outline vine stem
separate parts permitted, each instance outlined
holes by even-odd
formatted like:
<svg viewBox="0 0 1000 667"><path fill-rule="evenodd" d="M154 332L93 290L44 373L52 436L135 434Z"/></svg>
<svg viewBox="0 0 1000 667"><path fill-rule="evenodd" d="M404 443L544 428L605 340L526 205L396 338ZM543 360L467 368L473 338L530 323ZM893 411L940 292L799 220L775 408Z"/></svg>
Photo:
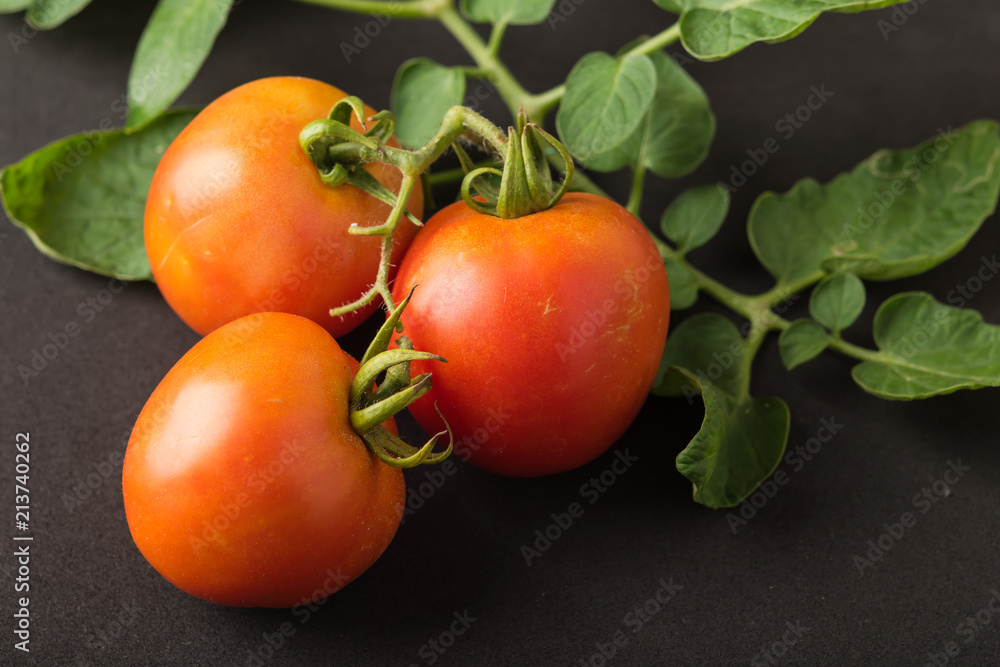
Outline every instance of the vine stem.
<svg viewBox="0 0 1000 667"><path fill-rule="evenodd" d="M464 48L479 68L493 84L506 102L512 116L516 117L519 110L523 109L530 119L540 123L544 118L534 96L526 90L497 56L499 41L494 31L495 49L483 41L471 25L461 17L451 1L434 16Z"/></svg>
<svg viewBox="0 0 1000 667"><path fill-rule="evenodd" d="M774 307L821 280L826 274L821 271L794 282L786 284L780 283L767 292L754 296L743 294L731 289L696 268L666 242L653 236L654 241L663 259L681 263L694 277L698 288L720 303L748 320L751 324L750 334L747 339L748 360L744 363L750 363L766 334L772 331L784 331L791 325L790 321L773 312ZM848 357L863 361L885 361L884 353L857 346L831 334L828 338L828 347Z"/></svg>
<svg viewBox="0 0 1000 667"><path fill-rule="evenodd" d="M533 122L542 125L548 112L557 106L565 94L565 84L534 95L526 90L499 58L499 47L507 25L496 25L487 44L475 30L459 13L455 7L454 0L414 0L410 2L379 0L298 0L306 3L349 12L373 15L375 14L404 19L437 19L464 48L477 65L478 71L474 73L493 82L514 118L522 108ZM679 23L675 23L659 33L635 45L627 51L626 55L651 53L678 41L681 36Z"/></svg>
<svg viewBox="0 0 1000 667"><path fill-rule="evenodd" d="M301 2L349 12L374 15L384 15L392 18L415 19L428 19L433 18L439 14L443 7L452 5L452 0L415 0L408 2L404 2L380 0L298 0Z"/></svg>
<svg viewBox="0 0 1000 667"><path fill-rule="evenodd" d="M640 218L640 212L644 189L646 173L646 168L640 162L633 169L633 179L629 198L625 208L636 218Z"/></svg>
<svg viewBox="0 0 1000 667"><path fill-rule="evenodd" d="M415 151L383 145L374 148L357 143L340 143L328 149L328 156L334 164L345 158L348 163L367 162L380 162L393 165L403 174L400 188L389 216L384 223L372 226L353 225L349 231L354 235L381 236L381 259L374 284L359 299L331 310L332 316L341 316L367 305L380 295L389 313L396 310L389 285L393 240L396 229L406 213L406 207L413 189L420 181L421 175L461 136L471 133L486 143L491 150L501 155L506 153L507 139L503 132L484 117L469 108L457 106L448 110L438 131L428 144ZM307 153L311 150L309 146L303 146Z"/></svg>

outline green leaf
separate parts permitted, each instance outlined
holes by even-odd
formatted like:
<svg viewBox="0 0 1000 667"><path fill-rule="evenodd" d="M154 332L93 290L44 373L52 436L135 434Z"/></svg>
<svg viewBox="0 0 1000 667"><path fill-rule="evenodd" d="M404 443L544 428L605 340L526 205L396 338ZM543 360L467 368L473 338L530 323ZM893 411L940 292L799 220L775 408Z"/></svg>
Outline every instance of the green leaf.
<svg viewBox="0 0 1000 667"><path fill-rule="evenodd" d="M827 333L820 324L810 319L800 319L791 323L789 327L780 334L779 341L779 351L783 362L787 369L791 370L800 365L813 359L825 350L828 345L829 338Z"/></svg>
<svg viewBox="0 0 1000 667"><path fill-rule="evenodd" d="M57 27L80 12L89 4L92 0L34 0L28 9L26 17L29 23L33 26L40 29L51 29Z"/></svg>
<svg viewBox="0 0 1000 667"><path fill-rule="evenodd" d="M32 4L32 0L0 0L0 13L13 13L25 10Z"/></svg>
<svg viewBox="0 0 1000 667"><path fill-rule="evenodd" d="M544 21L551 11L556 0L462 0L461 5L462 12L471 20L475 22L502 23L514 25L536 24Z"/></svg>
<svg viewBox="0 0 1000 667"><path fill-rule="evenodd" d="M142 34L132 63L128 84L129 114L127 124L128 131L133 131L154 119L167 109L189 85L207 58L218 35L226 22L233 0L160 0Z"/></svg>
<svg viewBox="0 0 1000 667"><path fill-rule="evenodd" d="M574 66L566 82L566 90L556 118L556 125L561 138L572 155L588 166L607 154L612 153L630 138L642 122L651 103L656 89L656 70L651 59L643 55L629 56L619 60L605 53L595 52L585 56ZM618 167L601 163L601 170L615 170L627 164L627 155Z"/></svg>
<svg viewBox="0 0 1000 667"><path fill-rule="evenodd" d="M961 309L939 303L929 294L922 292L909 292L890 297L877 311L874 324L874 339L881 352L876 358L855 366L852 371L853 379L866 391L886 399L911 400L952 393L958 390L1000 386L1000 326L984 323L979 312Z"/></svg>
<svg viewBox="0 0 1000 667"><path fill-rule="evenodd" d="M642 163L656 174L665 178L676 178L689 174L703 162L707 155L715 133L715 120L706 94L697 82L672 59L661 51L650 55L657 72L657 88L649 113L649 119L643 142Z"/></svg>
<svg viewBox="0 0 1000 667"><path fill-rule="evenodd" d="M979 120L953 133L943 134L912 150L882 151L824 186L809 178L798 183L785 195L766 193L759 197L750 213L748 233L757 257L781 284L791 284L826 272L849 271L865 279L886 280L910 276L926 271L958 253L995 209L1000 186L1000 138L996 122Z"/></svg>
<svg viewBox="0 0 1000 667"><path fill-rule="evenodd" d="M391 94L391 107L397 122L396 138L405 146L416 148L424 146L437 132L445 115L450 108L463 103L466 89L466 80L462 70L455 68L445 67L425 58L414 58L403 63L396 74Z"/></svg>
<svg viewBox="0 0 1000 667"><path fill-rule="evenodd" d="M694 484L694 500L713 508L736 506L773 473L781 459L787 442L790 419L788 408L782 399L776 397L754 398L747 393L748 371L742 362L746 351L745 343L733 322L719 315L710 313L691 317L675 329L669 337L654 392L661 395L691 397L701 394L705 408L705 417L699 431L677 458L677 469Z"/></svg>
<svg viewBox="0 0 1000 667"><path fill-rule="evenodd" d="M663 52L656 52L648 55L655 67L657 79L654 97L645 119L627 140L614 150L586 161L586 166L597 171L614 171L626 166L640 165L665 178L677 178L692 172L706 157L715 132L715 119L704 91L685 71Z"/></svg>
<svg viewBox="0 0 1000 667"><path fill-rule="evenodd" d="M809 306L811 316L818 322L836 334L853 324L863 311L866 299L865 285L856 275L849 273L838 273L827 277L816 286L811 295Z"/></svg>
<svg viewBox="0 0 1000 667"><path fill-rule="evenodd" d="M757 42L777 43L795 37L807 28L824 12L851 13L888 7L908 0L797 0L793 2L778 0L654 0L657 4L668 11L679 14L682 43L690 53L701 60L712 61L727 57Z"/></svg>
<svg viewBox="0 0 1000 667"><path fill-rule="evenodd" d="M678 252L683 253L702 246L714 237L721 227L728 213L730 202L729 190L720 185L707 185L689 189L676 198L664 212L661 218L660 225L663 234L674 243Z"/></svg>
<svg viewBox="0 0 1000 667"><path fill-rule="evenodd" d="M117 130L75 135L46 146L0 172L0 190L7 213L13 223L24 229L39 250L58 261L102 274L129 280L151 279L151 273L144 246L143 224L146 195L156 167L165 149L196 114L193 110L170 112L133 135Z"/></svg>
<svg viewBox="0 0 1000 667"><path fill-rule="evenodd" d="M698 298L698 290L696 278L686 266L673 259L665 259L664 262L667 273L670 293L670 310L682 310L693 306Z"/></svg>

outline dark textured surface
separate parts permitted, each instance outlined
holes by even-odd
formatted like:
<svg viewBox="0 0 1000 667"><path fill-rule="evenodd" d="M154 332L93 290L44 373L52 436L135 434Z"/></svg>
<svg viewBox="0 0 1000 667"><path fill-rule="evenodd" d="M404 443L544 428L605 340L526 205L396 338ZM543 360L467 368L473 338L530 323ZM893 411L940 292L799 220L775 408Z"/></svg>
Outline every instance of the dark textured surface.
<svg viewBox="0 0 1000 667"><path fill-rule="evenodd" d="M953 641L961 653L948 664L983 665L1000 663L1000 614L987 610L994 590L1000 590L1000 451L996 448L998 391L967 392L919 403L888 403L863 394L849 379L850 361L829 354L789 375L781 366L774 339L766 344L755 368L754 393L784 395L792 411L790 449L815 436L825 418L844 426L808 463L781 465L791 480L735 535L725 516L692 503L689 484L674 470L671 460L698 426L700 406L653 398L616 448L639 458L530 568L519 551L613 461L613 452L581 470L545 480L503 480L464 465L406 522L388 551L369 572L305 619L285 611L227 609L201 602L174 589L145 563L130 539L121 499L120 457L134 418L158 380L196 340L149 284L129 286L89 322L76 309L107 286L108 280L54 263L34 251L24 233L0 223L0 378L0 497L5 508L0 555L0 660L3 664L384 665L431 664L424 644L449 629L455 612L477 619L437 661L442 665L601 665L594 655L627 637L608 664L874 664L923 665ZM652 221L683 186L727 178L731 167L772 135L782 149L735 195L732 214L720 237L692 258L711 274L750 293L769 286L746 245L744 219L755 196L765 189L785 190L803 175L826 180L880 148L915 145L941 128L1000 113L1000 11L992 0L926 2L886 41L876 23L891 11L825 17L792 43L752 48L728 61L689 68L709 92L720 126L711 156L697 174L681 182L650 181L644 213ZM465 63L459 47L436 25L393 21L348 65L337 47L369 19L291 3L240 3L204 70L182 101L201 105L245 80L282 73L327 79L379 108L388 104L389 85L397 64L414 55ZM152 4L102 1L54 32L38 34L14 53L6 37L0 45L0 164L10 163L43 144L116 117L112 104L123 94L132 49ZM576 58L591 49L615 50L638 33L659 31L672 20L649 1L587 0L554 31L547 25L511 30L503 52L528 89L541 90L560 82ZM32 446L31 654L13 651L12 525L14 436L30 430ZM924 289L942 299L997 251L1000 234L995 215L965 251L922 277L869 287L869 305L853 336L864 343L875 305L897 290ZM15 369L72 319L83 331L25 387ZM908 510L917 520L874 567L860 575L853 560ZM774 124L805 101L815 84L835 95L787 141ZM972 468L924 515L912 499L958 461ZM638 626L630 611L656 595L661 579L682 586L662 610ZM1000 281L991 281L968 304L1000 323ZM72 512L63 500L88 474L111 472ZM265 641L284 625L293 631L270 656ZM0 36L23 28L20 17L0 17ZM772 663L761 652L785 637L790 641ZM624 197L626 182L601 178L607 188ZM506 120L494 98L484 106L495 120ZM370 328L344 344L358 353ZM408 474L412 488L428 472Z"/></svg>

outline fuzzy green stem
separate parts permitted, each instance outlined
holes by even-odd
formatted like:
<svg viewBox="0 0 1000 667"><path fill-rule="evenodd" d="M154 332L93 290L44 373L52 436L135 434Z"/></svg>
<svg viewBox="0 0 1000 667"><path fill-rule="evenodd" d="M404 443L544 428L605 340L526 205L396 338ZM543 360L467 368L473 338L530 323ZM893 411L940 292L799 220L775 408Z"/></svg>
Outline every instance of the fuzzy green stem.
<svg viewBox="0 0 1000 667"><path fill-rule="evenodd" d="M501 45L508 24L504 21L495 23L491 32L487 49L489 56L494 59L498 59Z"/></svg>
<svg viewBox="0 0 1000 667"><path fill-rule="evenodd" d="M770 328L769 325L756 320L752 320L751 329L744 342L744 352L740 360L741 370L739 377L741 378L740 393L741 402L747 400L750 395L750 384L753 362Z"/></svg>
<svg viewBox="0 0 1000 667"><path fill-rule="evenodd" d="M656 35L637 44L624 53L622 57L630 55L649 54L658 51L679 40L681 37L680 22L677 22Z"/></svg>
<svg viewBox="0 0 1000 667"><path fill-rule="evenodd" d="M447 7L451 6L453 0L416 0L409 2L378 0L298 0L301 2L354 13L386 15L391 18L414 19L428 19L435 18Z"/></svg>
<svg viewBox="0 0 1000 667"><path fill-rule="evenodd" d="M646 173L646 168L639 163L633 169L633 179L629 198L625 208L637 218L640 218L641 206L643 196Z"/></svg>
<svg viewBox="0 0 1000 667"><path fill-rule="evenodd" d="M427 145L415 151L381 145L374 149L366 145L354 142L339 143L329 148L324 158L336 163L381 162L393 165L401 171L403 176L398 194L388 219L379 225L365 227L354 225L349 230L354 235L381 236L381 259L374 284L359 299L331 310L332 316L341 316L370 304L378 295L382 298L388 311L392 312L395 308L389 285L393 238L396 229L406 212L406 207L413 189L420 180L421 175L462 135L471 132L485 141L491 149L503 155L508 142L502 131L481 115L465 107L456 106L448 110L438 131ZM304 148L309 155L309 140L321 140L312 129L318 125L314 123L302 130L307 139ZM317 127L329 122L322 119Z"/></svg>
<svg viewBox="0 0 1000 667"><path fill-rule="evenodd" d="M533 103L533 96L525 90L502 61L499 60L489 45L484 42L468 22L463 19L453 5L450 3L435 16L442 24L465 49L479 68L485 72L507 104L513 117L522 107L531 119L540 122L539 110Z"/></svg>
<svg viewBox="0 0 1000 667"><path fill-rule="evenodd" d="M746 295L735 291L708 276L689 263L668 244L654 236L653 239L664 259L669 259L683 264L694 276L699 290L703 291L715 300L750 321L751 325L751 333L747 340L748 346L757 331L762 339L769 331L783 331L791 325L790 321L772 312L772 307L818 282L826 273L818 272L793 283L779 284L767 292L756 296ZM831 334L827 337L829 348L849 357L864 361L884 362L887 357L884 353L855 345L844 340L838 336ZM760 342L754 341L759 348Z"/></svg>

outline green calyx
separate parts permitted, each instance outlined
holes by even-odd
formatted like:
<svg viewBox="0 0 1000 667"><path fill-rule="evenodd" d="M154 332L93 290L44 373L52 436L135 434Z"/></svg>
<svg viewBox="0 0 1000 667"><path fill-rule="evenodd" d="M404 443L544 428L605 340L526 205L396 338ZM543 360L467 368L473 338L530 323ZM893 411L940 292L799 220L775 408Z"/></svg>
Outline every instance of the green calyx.
<svg viewBox="0 0 1000 667"><path fill-rule="evenodd" d="M386 144L395 131L395 119L389 111L382 111L366 119L364 104L357 96L351 96L338 101L331 110L327 118L314 121L305 127L300 134L300 145L316 166L323 182L330 187L336 187L345 183L355 186L390 206L396 206L397 196L363 168L365 163L372 161L372 156L384 156ZM359 132L350 126L352 113L366 132ZM407 210L403 214L418 226L421 222ZM358 148L367 150L359 152Z"/></svg>
<svg viewBox="0 0 1000 667"><path fill-rule="evenodd" d="M445 362L441 357L430 353L415 351L409 338L399 336L396 349L388 350L389 342L403 310L410 300L409 295L389 316L378 332L365 354L350 389L349 410L351 425L373 453L382 461L393 467L408 468L423 464L441 463L453 450L453 437L446 421L445 430L434 435L419 449L408 445L382 425L388 419L431 390L432 377L429 372L411 379L410 362L417 360L434 360ZM438 439L446 433L450 437L448 446L444 451L434 452ZM376 388L376 379L384 374L383 382Z"/></svg>
<svg viewBox="0 0 1000 667"><path fill-rule="evenodd" d="M518 218L545 210L555 205L565 193L573 179L574 165L568 152L557 139L537 125L527 122L527 117L523 111L518 114L516 127L509 128L506 157L502 171L492 167L468 168L472 161L456 146L460 160L467 173L463 180L461 192L464 201L471 208L482 213L506 219ZM559 187L555 188L546 151L555 149L565 165L565 176ZM494 193L481 184L481 177L488 174L501 176L499 190Z"/></svg>

